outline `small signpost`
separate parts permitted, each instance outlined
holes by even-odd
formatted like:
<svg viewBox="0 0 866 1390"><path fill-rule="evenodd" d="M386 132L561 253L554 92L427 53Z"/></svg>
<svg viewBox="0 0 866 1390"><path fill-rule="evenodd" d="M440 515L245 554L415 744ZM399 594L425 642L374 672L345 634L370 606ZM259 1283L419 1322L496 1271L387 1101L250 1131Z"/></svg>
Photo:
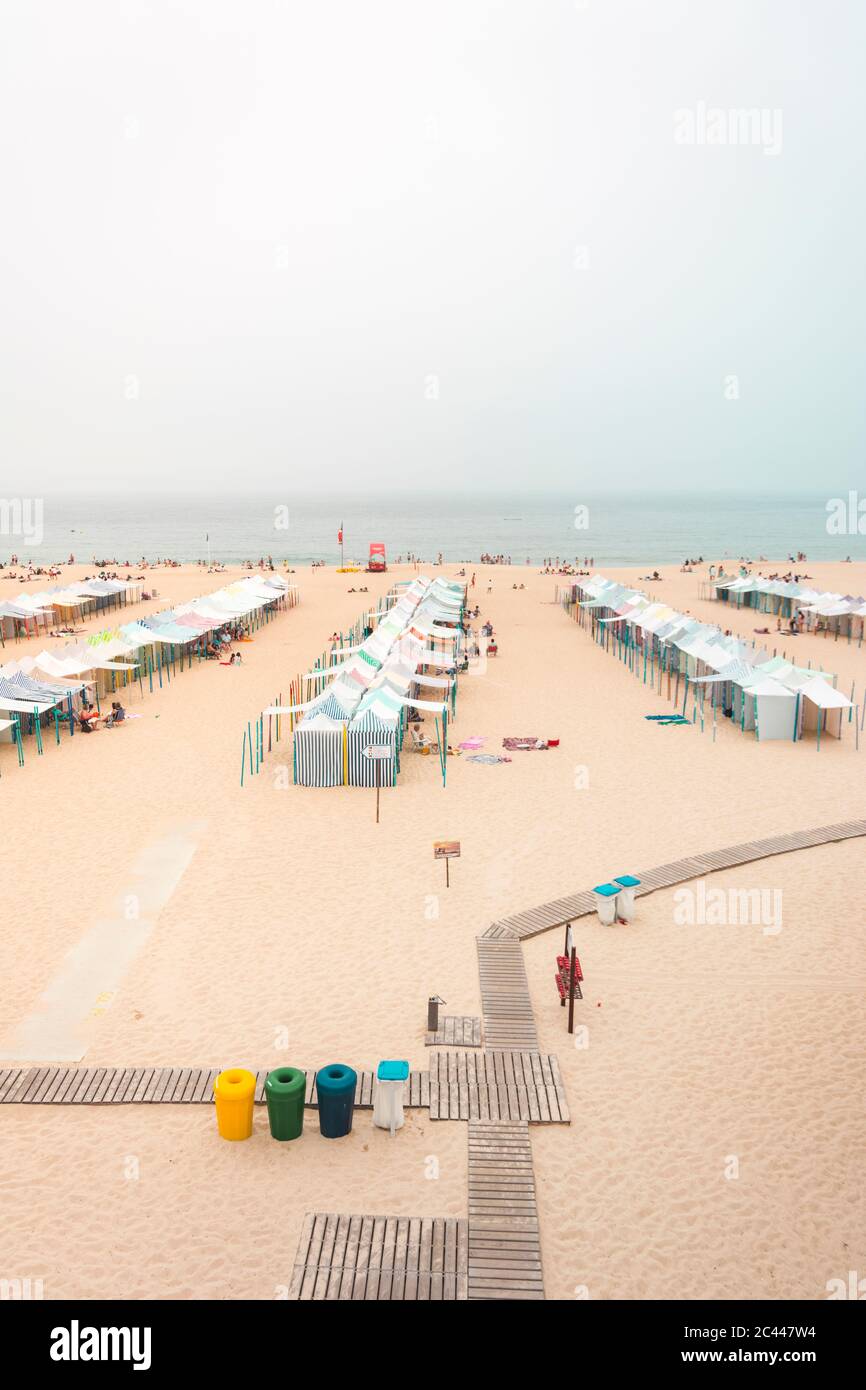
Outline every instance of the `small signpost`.
<svg viewBox="0 0 866 1390"><path fill-rule="evenodd" d="M376 781L376 823L379 823L381 777L380 764L382 760L389 759L393 756L393 751L389 745L367 745L362 751L364 757L375 763Z"/></svg>
<svg viewBox="0 0 866 1390"><path fill-rule="evenodd" d="M446 887L450 887L450 881L449 862L452 857L456 858L461 856L461 846L459 841L444 841L440 842L434 842L434 859L444 859L446 864Z"/></svg>

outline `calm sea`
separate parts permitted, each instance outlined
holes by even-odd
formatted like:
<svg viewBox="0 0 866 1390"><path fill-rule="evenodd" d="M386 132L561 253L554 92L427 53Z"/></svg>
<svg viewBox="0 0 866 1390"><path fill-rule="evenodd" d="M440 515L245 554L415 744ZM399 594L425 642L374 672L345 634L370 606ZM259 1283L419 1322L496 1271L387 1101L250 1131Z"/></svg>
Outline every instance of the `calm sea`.
<svg viewBox="0 0 866 1390"><path fill-rule="evenodd" d="M384 541L391 561L410 552L429 562L441 552L446 561L477 563L482 553L510 555L514 564L538 564L553 556L572 561L591 556L597 566L667 564L689 558L783 557L802 549L810 559L866 559L866 536L827 533L827 496L791 497L722 494L571 497L491 494L450 498L441 494L297 495L288 494L279 505L272 496L44 498L42 545L0 533L0 558L7 561L12 552L38 563L75 556L81 562L106 559L135 564L140 557L193 561L209 557L231 563L271 555L277 562L339 561L338 528L343 524L346 561L366 559L370 541ZM574 512L578 503L589 510L586 518Z"/></svg>

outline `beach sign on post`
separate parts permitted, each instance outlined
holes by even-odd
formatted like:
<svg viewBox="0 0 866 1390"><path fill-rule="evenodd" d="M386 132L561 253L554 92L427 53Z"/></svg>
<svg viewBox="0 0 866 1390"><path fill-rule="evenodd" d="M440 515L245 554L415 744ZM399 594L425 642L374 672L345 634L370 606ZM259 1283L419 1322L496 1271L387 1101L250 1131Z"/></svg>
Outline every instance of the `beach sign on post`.
<svg viewBox="0 0 866 1390"><path fill-rule="evenodd" d="M376 790L376 823L379 824L379 810L381 779L381 761L392 758L392 750L389 745L367 745L362 751L365 758L374 762L376 778L375 782Z"/></svg>
<svg viewBox="0 0 866 1390"><path fill-rule="evenodd" d="M450 881L449 862L451 857L460 857L461 853L460 841L444 841L442 842L434 842L434 859L444 859L446 864L446 887L450 887Z"/></svg>

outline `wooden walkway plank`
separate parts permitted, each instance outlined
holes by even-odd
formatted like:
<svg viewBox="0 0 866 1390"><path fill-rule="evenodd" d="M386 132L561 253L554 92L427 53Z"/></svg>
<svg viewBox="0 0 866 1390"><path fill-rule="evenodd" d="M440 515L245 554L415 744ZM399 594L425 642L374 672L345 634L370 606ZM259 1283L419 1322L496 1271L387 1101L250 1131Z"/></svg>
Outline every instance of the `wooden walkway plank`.
<svg viewBox="0 0 866 1390"><path fill-rule="evenodd" d="M468 1264L467 1278L468 1296L471 1300L503 1299L524 1301L544 1299L544 1291L534 1179L528 1129L525 1123L501 1124L470 1122L468 1131L469 1179Z"/></svg>
<svg viewBox="0 0 866 1390"><path fill-rule="evenodd" d="M468 1296L469 1232L466 1218L412 1218L382 1215L364 1216L327 1213L307 1213L300 1237L287 1297L294 1301L317 1301L327 1299L363 1301L464 1301Z"/></svg>
<svg viewBox="0 0 866 1390"><path fill-rule="evenodd" d="M440 1020L440 1029L436 1032L426 1032L425 1037L425 1046L448 1046L481 1047L481 1018L470 1016L443 1016Z"/></svg>
<svg viewBox="0 0 866 1390"><path fill-rule="evenodd" d="M855 820L809 830L771 836L703 854L699 854L637 872L642 884L636 891L638 896L687 881L703 874L806 848L866 835L866 820ZM527 910L492 923L479 940L497 944L520 939L559 927L595 911L594 895L589 889L575 895L558 899L534 909Z"/></svg>

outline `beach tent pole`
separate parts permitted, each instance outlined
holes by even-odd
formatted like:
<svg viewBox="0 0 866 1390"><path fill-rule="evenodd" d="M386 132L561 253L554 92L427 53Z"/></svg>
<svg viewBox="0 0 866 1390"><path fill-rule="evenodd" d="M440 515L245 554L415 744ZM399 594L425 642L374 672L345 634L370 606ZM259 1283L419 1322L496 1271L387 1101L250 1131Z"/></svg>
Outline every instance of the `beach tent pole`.
<svg viewBox="0 0 866 1390"><path fill-rule="evenodd" d="M161 649L161 645L156 647L157 659L157 664L159 684L159 688L163 689L162 674Z"/></svg>
<svg viewBox="0 0 866 1390"><path fill-rule="evenodd" d="M795 742L797 741L800 704L801 695L797 691L795 705L795 711L794 728L792 741Z"/></svg>
<svg viewBox="0 0 866 1390"><path fill-rule="evenodd" d="M34 705L34 722L36 738L37 750L39 756L43 756L43 746L42 741L38 707Z"/></svg>
<svg viewBox="0 0 866 1390"><path fill-rule="evenodd" d="M53 711L54 715L56 742L59 746L60 743L59 720L58 711L56 707Z"/></svg>
<svg viewBox="0 0 866 1390"><path fill-rule="evenodd" d="M240 778L240 786L243 787L244 781L244 775L246 756L246 752L247 736L244 730L242 748L242 758Z"/></svg>
<svg viewBox="0 0 866 1390"><path fill-rule="evenodd" d="M685 717L687 699L689 684L689 678L688 671L686 671L685 678L684 696L683 713L683 717Z"/></svg>

